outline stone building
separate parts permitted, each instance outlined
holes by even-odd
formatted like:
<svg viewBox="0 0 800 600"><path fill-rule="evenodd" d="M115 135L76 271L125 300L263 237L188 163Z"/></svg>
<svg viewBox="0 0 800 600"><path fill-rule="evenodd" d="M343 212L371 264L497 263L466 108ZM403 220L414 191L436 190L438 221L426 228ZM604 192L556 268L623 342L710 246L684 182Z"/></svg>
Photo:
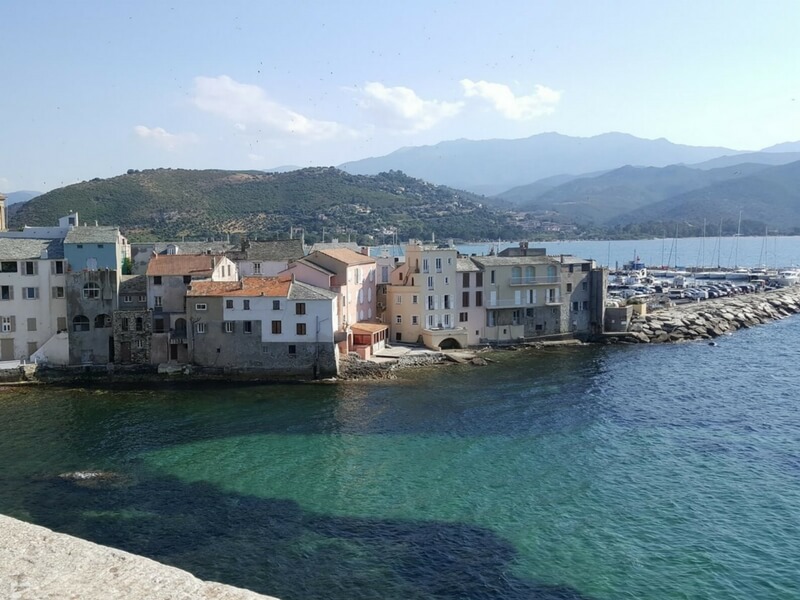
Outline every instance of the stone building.
<svg viewBox="0 0 800 600"><path fill-rule="evenodd" d="M112 322L112 315L117 308L118 272L110 269L71 271L66 276L66 297L69 332L69 364L105 364L114 360L114 348Z"/></svg>
<svg viewBox="0 0 800 600"><path fill-rule="evenodd" d="M312 378L335 375L338 371L338 349L334 342L334 332L338 317L337 295L331 291L294 280L290 277L246 277L239 281L218 282L209 280L193 282L187 294L187 316L191 325L189 336L190 359L193 364L268 375L272 377L303 377Z"/></svg>
<svg viewBox="0 0 800 600"><path fill-rule="evenodd" d="M153 323L150 350L151 363L156 364L168 362L189 363L190 359L189 345L190 341L186 307L186 292L195 281L206 279L217 281L234 282L238 280L238 272L235 264L224 256L204 254L196 255L172 254L154 255L149 262L146 273L147 283L147 307L152 309Z"/></svg>
<svg viewBox="0 0 800 600"><path fill-rule="evenodd" d="M147 307L147 281L145 275L123 275L119 288L119 308L113 313L114 362L121 364L150 364L150 350L153 327L152 311Z"/></svg>
<svg viewBox="0 0 800 600"><path fill-rule="evenodd" d="M290 263L301 258L305 255L303 239L287 239L270 241L246 240L242 241L240 250L226 252L226 256L236 262L241 277L256 276L276 276L287 268Z"/></svg>

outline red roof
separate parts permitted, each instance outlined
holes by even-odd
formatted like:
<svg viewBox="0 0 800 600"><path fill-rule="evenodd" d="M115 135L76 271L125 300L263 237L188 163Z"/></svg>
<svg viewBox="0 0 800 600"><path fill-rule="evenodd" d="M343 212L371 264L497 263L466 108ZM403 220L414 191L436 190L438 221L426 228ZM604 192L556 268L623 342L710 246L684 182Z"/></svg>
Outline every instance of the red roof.
<svg viewBox="0 0 800 600"><path fill-rule="evenodd" d="M254 296L287 297L291 286L291 278L281 277L246 277L239 281L230 282L198 281L192 282L191 289L187 292L187 296L196 297L214 296L218 297L239 296L253 297Z"/></svg>
<svg viewBox="0 0 800 600"><path fill-rule="evenodd" d="M198 255L185 255L177 254L175 255L157 255L152 257L149 262L146 274L150 276L191 275L210 275L216 265L223 257L204 254Z"/></svg>

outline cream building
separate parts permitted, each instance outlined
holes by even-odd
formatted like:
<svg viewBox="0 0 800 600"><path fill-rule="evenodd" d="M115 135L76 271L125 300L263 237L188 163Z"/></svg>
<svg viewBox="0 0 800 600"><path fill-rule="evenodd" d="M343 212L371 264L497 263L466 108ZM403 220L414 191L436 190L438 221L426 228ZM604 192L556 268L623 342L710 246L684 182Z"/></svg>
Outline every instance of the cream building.
<svg viewBox="0 0 800 600"><path fill-rule="evenodd" d="M46 239L16 239L0 238L0 361L27 359L46 361L56 364L68 364L67 309L65 294L67 265L63 253L63 245L60 240Z"/></svg>

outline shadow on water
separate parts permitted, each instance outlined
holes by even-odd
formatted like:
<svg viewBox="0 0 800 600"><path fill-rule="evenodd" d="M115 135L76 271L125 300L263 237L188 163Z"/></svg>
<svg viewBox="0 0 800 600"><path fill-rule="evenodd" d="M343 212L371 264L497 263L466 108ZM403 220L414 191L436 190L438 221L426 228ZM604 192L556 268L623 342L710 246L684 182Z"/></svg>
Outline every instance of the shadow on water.
<svg viewBox="0 0 800 600"><path fill-rule="evenodd" d="M224 493L208 483L184 483L175 478L163 477L127 487L85 488L60 480L38 481L28 485L24 509L28 519L52 529L149 557L190 571L197 576L277 596L283 600L392 598L431 599L589 600L569 586L547 586L512 574L516 553L512 545L489 530L467 524L326 516L304 511L295 502Z"/></svg>

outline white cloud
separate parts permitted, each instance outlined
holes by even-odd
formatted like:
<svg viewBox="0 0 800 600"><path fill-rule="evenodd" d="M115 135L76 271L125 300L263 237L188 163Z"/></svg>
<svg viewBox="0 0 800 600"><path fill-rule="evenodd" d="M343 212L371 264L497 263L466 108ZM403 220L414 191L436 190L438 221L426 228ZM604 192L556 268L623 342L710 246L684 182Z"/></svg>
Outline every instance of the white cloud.
<svg viewBox="0 0 800 600"><path fill-rule="evenodd" d="M238 131L246 131L249 125L257 125L272 131L313 140L328 139L347 132L346 128L335 122L315 120L300 114L268 98L267 94L260 86L240 83L227 76L223 75L218 77L195 77L192 101L197 108L233 122Z"/></svg>
<svg viewBox="0 0 800 600"><path fill-rule="evenodd" d="M157 127L151 128L143 125L139 125L134 128L134 133L141 138L149 141L160 147L169 151L174 151L180 146L189 143L193 143L197 141L197 136L191 133L177 134L170 133L161 127Z"/></svg>
<svg viewBox="0 0 800 600"><path fill-rule="evenodd" d="M484 99L506 118L519 121L528 120L554 112L556 106L560 100L561 92L541 85L535 85L535 93L525 96L516 96L508 85L483 81L475 82L469 79L464 79L460 81L466 98L476 97Z"/></svg>
<svg viewBox="0 0 800 600"><path fill-rule="evenodd" d="M452 117L458 114L463 106L463 102L449 102L434 100L423 100L411 89L403 86L387 87L378 82L368 82L361 93L361 106L379 116L384 125L405 132L418 132L430 129L442 120Z"/></svg>

